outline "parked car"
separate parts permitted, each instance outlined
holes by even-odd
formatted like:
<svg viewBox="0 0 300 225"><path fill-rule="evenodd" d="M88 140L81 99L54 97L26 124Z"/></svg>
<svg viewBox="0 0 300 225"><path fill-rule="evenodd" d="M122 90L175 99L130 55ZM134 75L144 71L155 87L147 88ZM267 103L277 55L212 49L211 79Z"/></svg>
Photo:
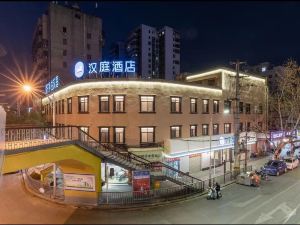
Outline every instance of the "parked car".
<svg viewBox="0 0 300 225"><path fill-rule="evenodd" d="M290 157L289 158L285 158L284 160L287 166L287 169L291 169L290 170L298 167L299 166L299 162L298 158L294 158L294 159Z"/></svg>
<svg viewBox="0 0 300 225"><path fill-rule="evenodd" d="M282 160L271 160L267 163L261 168L262 172L263 172L269 175L275 175L277 176L283 173L286 173L287 171L287 167L286 163Z"/></svg>

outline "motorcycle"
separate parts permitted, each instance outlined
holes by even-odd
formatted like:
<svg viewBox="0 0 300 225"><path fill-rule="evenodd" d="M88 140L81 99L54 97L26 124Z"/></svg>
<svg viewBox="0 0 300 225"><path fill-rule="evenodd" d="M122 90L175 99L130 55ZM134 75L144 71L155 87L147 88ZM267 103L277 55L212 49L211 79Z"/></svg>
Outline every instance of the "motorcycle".
<svg viewBox="0 0 300 225"><path fill-rule="evenodd" d="M207 200L212 200L210 199L214 200L217 199L217 192L215 188L216 187L209 187L208 190ZM220 193L220 190L218 194L220 199L222 196L221 192Z"/></svg>

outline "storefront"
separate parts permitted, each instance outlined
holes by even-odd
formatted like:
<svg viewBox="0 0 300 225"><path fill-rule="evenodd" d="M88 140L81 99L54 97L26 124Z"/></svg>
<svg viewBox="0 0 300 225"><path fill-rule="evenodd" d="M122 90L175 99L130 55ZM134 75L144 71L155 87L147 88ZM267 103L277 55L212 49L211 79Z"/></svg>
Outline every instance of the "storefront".
<svg viewBox="0 0 300 225"><path fill-rule="evenodd" d="M208 169L211 164L211 167L217 167L223 164L224 160L228 162L233 154L233 145L234 143L233 134L227 134L223 135L216 135L209 137L210 136L205 136L186 139L172 139L168 140L167 147L167 151L164 152L164 162L173 167L187 173L193 173ZM211 146L209 145L211 140Z"/></svg>
<svg viewBox="0 0 300 225"><path fill-rule="evenodd" d="M131 182L130 177L129 171L123 168L113 164L109 163L101 163L101 175L102 181L107 181L107 183L111 185L114 184L127 184ZM105 170L107 173L107 178L106 180L105 174ZM106 169L105 167L106 165Z"/></svg>

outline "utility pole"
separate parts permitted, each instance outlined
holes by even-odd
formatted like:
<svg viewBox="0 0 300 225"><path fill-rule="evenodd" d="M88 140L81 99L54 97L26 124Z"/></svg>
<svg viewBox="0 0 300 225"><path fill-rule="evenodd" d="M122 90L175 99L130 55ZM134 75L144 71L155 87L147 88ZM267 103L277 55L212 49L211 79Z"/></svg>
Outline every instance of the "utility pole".
<svg viewBox="0 0 300 225"><path fill-rule="evenodd" d="M235 93L235 102L234 121L234 125L235 129L234 134L234 173L237 174L240 170L240 151L239 146L240 128L240 116L239 112L240 96L240 79L239 74L240 64L244 64L247 62L240 62L237 58L236 62L232 62L229 64L234 65L235 65L236 69Z"/></svg>

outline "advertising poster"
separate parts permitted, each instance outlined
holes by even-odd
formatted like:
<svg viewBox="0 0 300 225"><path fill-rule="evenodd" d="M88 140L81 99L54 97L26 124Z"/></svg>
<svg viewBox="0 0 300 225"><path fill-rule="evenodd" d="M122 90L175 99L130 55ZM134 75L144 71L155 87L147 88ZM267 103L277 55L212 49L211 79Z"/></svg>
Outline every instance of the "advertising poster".
<svg viewBox="0 0 300 225"><path fill-rule="evenodd" d="M150 190L150 171L139 171L135 170L137 171L132 171L132 179L133 191L136 192L143 194L148 194Z"/></svg>
<svg viewBox="0 0 300 225"><path fill-rule="evenodd" d="M95 177L94 175L90 175L72 174L64 174L64 189L69 190L89 191L95 191Z"/></svg>

